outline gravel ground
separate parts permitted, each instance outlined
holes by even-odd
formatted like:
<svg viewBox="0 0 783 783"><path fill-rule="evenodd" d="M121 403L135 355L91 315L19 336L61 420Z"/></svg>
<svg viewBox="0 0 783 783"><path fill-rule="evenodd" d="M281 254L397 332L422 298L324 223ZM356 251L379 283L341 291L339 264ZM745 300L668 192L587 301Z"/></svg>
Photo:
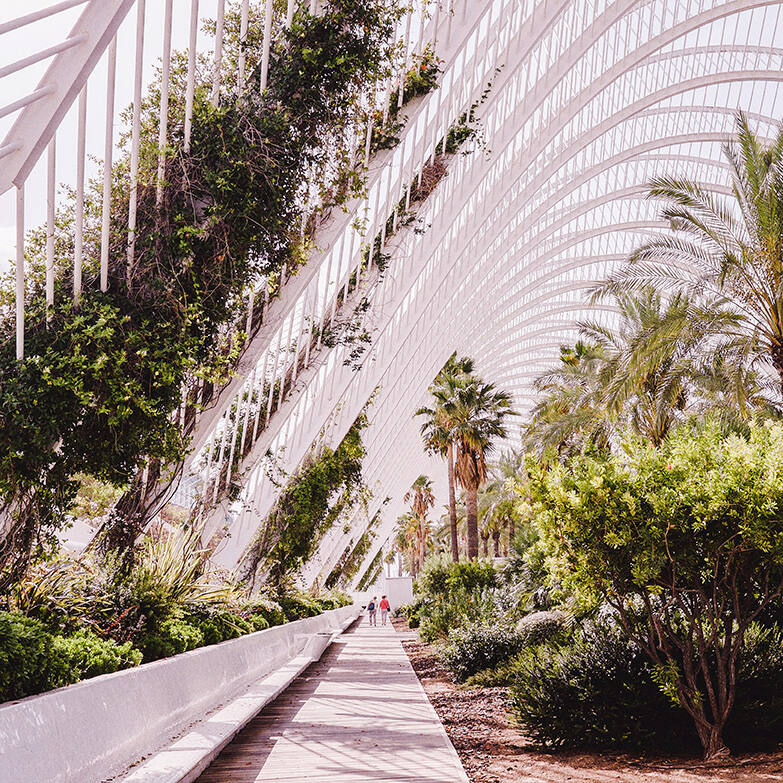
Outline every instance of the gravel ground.
<svg viewBox="0 0 783 783"><path fill-rule="evenodd" d="M430 700L439 716L473 783L654 783L760 783L783 781L783 752L733 758L718 764L707 764L695 758L652 758L623 754L601 753L546 752L536 749L513 724L505 688L467 688L455 685L437 660L432 647L420 641L417 633L408 629L405 621L395 620L393 624L402 637L403 646Z"/></svg>

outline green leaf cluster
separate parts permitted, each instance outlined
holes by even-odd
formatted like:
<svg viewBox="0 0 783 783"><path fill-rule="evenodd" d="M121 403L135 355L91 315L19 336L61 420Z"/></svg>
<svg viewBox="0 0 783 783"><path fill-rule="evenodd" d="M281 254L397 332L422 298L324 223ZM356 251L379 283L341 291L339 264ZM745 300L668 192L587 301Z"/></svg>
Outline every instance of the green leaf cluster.
<svg viewBox="0 0 783 783"><path fill-rule="evenodd" d="M158 156L154 85L145 101L133 265L127 264L129 182L127 154L114 167L108 292L98 292L100 201L96 184L88 194L83 296L74 303L68 272L72 258L73 204L58 216L55 266L58 273L54 308L45 307L43 285L45 236L41 230L32 233L28 261L33 271L27 295L26 358L16 363L13 314L5 295L0 308L0 508L12 520L13 532L0 546L0 569L7 583L22 574L30 559L54 544L53 532L62 527L79 485L72 477L80 473L117 486L126 486L145 464L176 465L187 449L187 437L173 415L180 403L183 384L199 374L211 383L222 381L242 341L237 339L225 354L220 335L242 316L244 287L259 273L274 279L300 252L301 184L333 158L333 147L357 122L360 95L388 73L393 25L400 12L379 1L333 0L318 17L300 10L272 48L267 89L259 90L259 69L250 72L244 93L222 94L220 107L211 106L206 83L197 87L190 149L184 151L184 58L175 56L163 199L158 203L155 178ZM299 557L297 545L281 543L281 557ZM134 540L139 527L121 518L117 524L129 526L126 542ZM258 62L257 52L247 51L249 64ZM256 35L245 46L261 46Z"/></svg>
<svg viewBox="0 0 783 783"><path fill-rule="evenodd" d="M560 583L587 600L598 600L607 593L619 599L644 592L656 595L668 590L711 590L716 577L737 572L743 581L742 601L762 600L763 584L783 578L783 424L769 423L751 426L748 435L728 433L715 424L681 428L658 448L639 440L629 440L621 453L580 454L567 462L544 466L528 461L529 487L534 502L533 517L537 520L549 558L546 564Z"/></svg>
<svg viewBox="0 0 783 783"><path fill-rule="evenodd" d="M363 488L362 475L362 462L366 452L362 440L362 431L367 427L367 416L362 412L336 449L326 447L306 460L299 472L290 479L263 525L261 531L245 561L246 575L253 580L260 569L265 570L269 580L276 584L309 559L323 536L332 526L343 511L351 507L358 499Z"/></svg>

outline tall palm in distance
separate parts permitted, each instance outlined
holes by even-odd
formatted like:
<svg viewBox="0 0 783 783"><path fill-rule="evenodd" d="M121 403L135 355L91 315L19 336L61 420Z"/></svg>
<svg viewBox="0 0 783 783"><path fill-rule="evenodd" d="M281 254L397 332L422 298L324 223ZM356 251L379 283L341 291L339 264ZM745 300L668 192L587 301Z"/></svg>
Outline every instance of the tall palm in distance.
<svg viewBox="0 0 783 783"><path fill-rule="evenodd" d="M732 197L720 197L691 180L668 177L655 178L649 186L649 196L665 203L662 213L673 233L660 235L636 250L627 264L594 289L594 297L634 294L651 287L661 291L685 294L693 307L687 315L692 327L707 333L716 309L731 315L720 322L721 353L726 356L747 356L773 370L778 380L778 396L783 388L783 127L769 143L755 134L744 114L737 115L735 137L723 147L731 175Z"/></svg>
<svg viewBox="0 0 783 783"><path fill-rule="evenodd" d="M451 430L451 424L444 408L452 396L458 383L473 372L473 360L467 357L457 358L456 352L449 359L439 373L429 391L433 398L432 407L422 407L416 412L416 416L424 416L425 420L421 427L421 432L425 448L428 453L435 454L446 460L448 473L449 509L451 553L453 562L459 562L459 546L457 524L455 481L454 441Z"/></svg>
<svg viewBox="0 0 783 783"><path fill-rule="evenodd" d="M443 406L451 426L452 435L456 445L455 476L458 484L463 488L465 495L467 540L467 558L472 559L478 558L478 521L477 498L479 488L487 482L487 456L494 450L494 441L505 437L507 433L505 422L508 416L513 415L511 395L473 376L467 376L457 383L452 396Z"/></svg>
<svg viewBox="0 0 783 783"><path fill-rule="evenodd" d="M489 528L493 539L495 557L500 557L500 537L504 531L507 535L507 546L503 548L507 552L512 549L516 532L518 494L515 489L519 477L525 473L524 464L524 453L520 451L506 450L489 467L489 480L482 493L487 497L486 512L491 521Z"/></svg>
<svg viewBox="0 0 783 783"><path fill-rule="evenodd" d="M417 565L414 574L418 572L424 564L429 536L429 524L426 516L436 501L432 488L432 481L426 475L420 475L415 481L404 497L404 502L409 503L413 514L418 522L416 533L416 551Z"/></svg>
<svg viewBox="0 0 783 783"><path fill-rule="evenodd" d="M397 519L397 524L395 536L395 547L397 551L407 556L410 566L410 573L415 578L417 574L417 544L420 524L417 515L410 511L400 515Z"/></svg>

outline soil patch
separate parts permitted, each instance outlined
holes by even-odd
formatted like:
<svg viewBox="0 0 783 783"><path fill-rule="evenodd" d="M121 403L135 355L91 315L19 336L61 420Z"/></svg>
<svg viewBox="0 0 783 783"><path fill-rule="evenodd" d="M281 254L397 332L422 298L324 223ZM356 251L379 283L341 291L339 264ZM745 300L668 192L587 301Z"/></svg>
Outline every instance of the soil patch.
<svg viewBox="0 0 783 783"><path fill-rule="evenodd" d="M514 726L506 690L502 688L468 688L454 684L438 661L433 648L420 640L417 633L409 629L405 620L394 619L394 627L403 637L403 646L432 704L444 725L472 783L674 783L762 783L783 781L783 752L736 757L718 764L708 764L696 758L656 758L607 752L597 753L548 752L538 749Z"/></svg>

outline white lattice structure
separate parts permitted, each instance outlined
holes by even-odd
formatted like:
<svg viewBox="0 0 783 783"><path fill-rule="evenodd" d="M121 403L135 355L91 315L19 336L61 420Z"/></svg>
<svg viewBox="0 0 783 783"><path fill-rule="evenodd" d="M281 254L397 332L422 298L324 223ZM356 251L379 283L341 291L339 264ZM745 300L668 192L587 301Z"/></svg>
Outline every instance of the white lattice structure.
<svg viewBox="0 0 783 783"><path fill-rule="evenodd" d="M289 474L319 442L338 443L374 393L366 442L365 480L374 492L368 516L382 508L382 521L359 577L391 533L406 490L418 474L439 469L423 454L413 413L423 402L427 386L453 350L476 358L478 372L515 394L520 410L530 405L533 378L554 361L560 345L575 338L574 322L585 313L585 289L624 259L646 234L660 229L655 205L643 199L645 184L654 175L672 172L700 180L724 193L727 185L719 149L732 129L736 110L746 111L764 135L783 114L783 3L776 0L444 0L422 2L399 24L398 35L410 53L431 41L443 61L440 88L410 105L401 144L369 161L367 197L333 219L317 236L318 251L266 309L263 324L239 364L238 375L195 425L193 452L184 470L208 492L210 476L234 455L238 419L262 421L258 437L241 466L242 491L238 501L218 503L207 523L212 531L231 521L214 559L231 568L239 561L280 491L267 475L267 451ZM107 45L123 16L143 0L82 0L85 14L101 9L100 34L52 55L84 63L67 89L34 93L0 148L0 188L23 188L61 106L78 95L99 48ZM385 222L454 122L483 95L489 83L493 86L479 109L484 143L451 158L447 175L417 212L417 224L386 238ZM307 324L334 316L337 297L354 271L364 280L371 305L363 320L373 339L358 368L344 364L351 347L318 345L312 355ZM353 516L349 533L339 524L325 537L303 575L307 583L323 577L367 526L363 511ZM383 281L376 283L377 270L361 264L361 244L380 234L391 259ZM291 387L274 400L274 384L289 373ZM366 218L366 234L358 235L353 218ZM167 14L172 0L149 5ZM172 25L189 25L191 17L180 19L175 10ZM249 395L268 381L269 395Z"/></svg>

